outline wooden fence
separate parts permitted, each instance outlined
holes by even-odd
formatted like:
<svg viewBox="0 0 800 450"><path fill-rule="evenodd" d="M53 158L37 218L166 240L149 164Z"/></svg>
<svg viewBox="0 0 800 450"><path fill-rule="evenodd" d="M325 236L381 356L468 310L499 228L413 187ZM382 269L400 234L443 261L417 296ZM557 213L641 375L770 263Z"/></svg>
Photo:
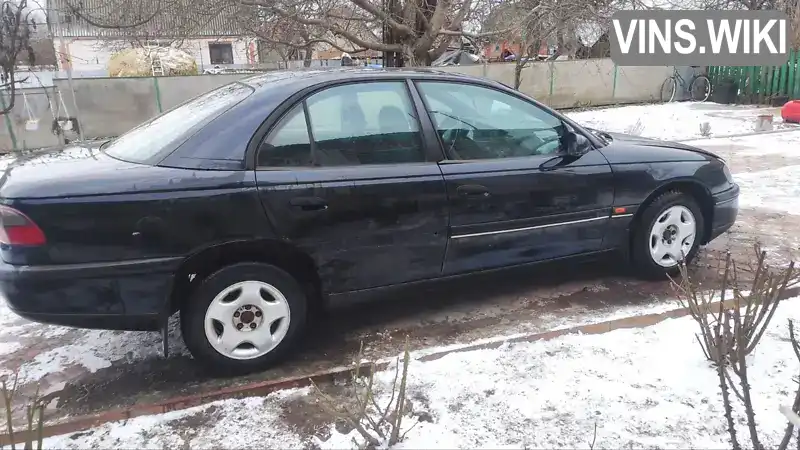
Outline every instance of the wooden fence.
<svg viewBox="0 0 800 450"><path fill-rule="evenodd" d="M792 99L800 99L800 50L792 50L787 62L780 66L749 66L741 67L719 66L710 66L707 73L714 87L727 78L731 78L738 86L737 103L748 104L779 104Z"/></svg>

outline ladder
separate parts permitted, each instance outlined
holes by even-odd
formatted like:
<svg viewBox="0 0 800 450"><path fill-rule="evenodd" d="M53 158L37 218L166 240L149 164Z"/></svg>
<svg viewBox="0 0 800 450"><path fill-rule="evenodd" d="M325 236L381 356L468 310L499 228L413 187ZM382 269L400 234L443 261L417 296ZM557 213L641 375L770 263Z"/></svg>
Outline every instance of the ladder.
<svg viewBox="0 0 800 450"><path fill-rule="evenodd" d="M155 54L151 57L151 61L152 75L155 76L164 76L165 73L160 55L156 51Z"/></svg>

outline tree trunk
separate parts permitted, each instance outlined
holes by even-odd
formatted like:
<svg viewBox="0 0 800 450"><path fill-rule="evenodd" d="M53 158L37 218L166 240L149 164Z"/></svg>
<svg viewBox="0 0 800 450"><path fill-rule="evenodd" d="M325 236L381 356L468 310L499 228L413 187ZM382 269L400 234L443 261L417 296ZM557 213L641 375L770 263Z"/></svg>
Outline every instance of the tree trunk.
<svg viewBox="0 0 800 450"><path fill-rule="evenodd" d="M313 49L311 45L307 45L304 49L304 56L303 65L307 68L311 66L312 59L313 53Z"/></svg>
<svg viewBox="0 0 800 450"><path fill-rule="evenodd" d="M406 50L405 54L406 58L406 65L411 67L426 66L430 66L432 61L431 62L430 56L427 49L419 49L415 50L412 46Z"/></svg>

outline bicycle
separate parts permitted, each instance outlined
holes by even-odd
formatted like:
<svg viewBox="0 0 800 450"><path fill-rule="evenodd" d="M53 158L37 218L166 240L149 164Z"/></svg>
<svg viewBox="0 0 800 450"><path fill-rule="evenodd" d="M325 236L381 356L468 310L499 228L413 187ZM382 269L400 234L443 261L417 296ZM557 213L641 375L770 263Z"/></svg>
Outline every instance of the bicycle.
<svg viewBox="0 0 800 450"><path fill-rule="evenodd" d="M704 102L708 100L711 94L711 83L709 78L705 75L701 74L699 75L693 74L689 86L690 95L693 101L697 101ZM664 81L661 88L661 100L664 102L672 102L676 94L678 83L684 89L687 85L686 81L678 71L677 67L673 67L673 74ZM699 66L690 66L695 69Z"/></svg>

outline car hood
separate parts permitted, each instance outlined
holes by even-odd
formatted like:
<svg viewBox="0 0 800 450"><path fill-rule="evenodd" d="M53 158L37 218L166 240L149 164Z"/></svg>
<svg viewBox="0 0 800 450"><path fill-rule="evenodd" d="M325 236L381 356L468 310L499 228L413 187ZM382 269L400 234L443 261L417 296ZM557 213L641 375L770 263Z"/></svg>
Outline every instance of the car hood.
<svg viewBox="0 0 800 450"><path fill-rule="evenodd" d="M608 132L591 128L586 129L608 141L610 145L602 148L603 153L607 155L617 153L629 153L631 149L637 150L636 154L641 162L666 160L680 160L701 158L705 159L709 158L722 159L713 152L679 142L661 140L613 132ZM636 161L623 161L627 163Z"/></svg>
<svg viewBox="0 0 800 450"><path fill-rule="evenodd" d="M127 162L112 158L100 150L101 142L90 142L77 145L55 147L12 154L0 159L0 198L10 199L19 198L36 198L69 197L126 192L147 186L151 181L157 181L159 176L164 176L163 169L156 167Z"/></svg>

